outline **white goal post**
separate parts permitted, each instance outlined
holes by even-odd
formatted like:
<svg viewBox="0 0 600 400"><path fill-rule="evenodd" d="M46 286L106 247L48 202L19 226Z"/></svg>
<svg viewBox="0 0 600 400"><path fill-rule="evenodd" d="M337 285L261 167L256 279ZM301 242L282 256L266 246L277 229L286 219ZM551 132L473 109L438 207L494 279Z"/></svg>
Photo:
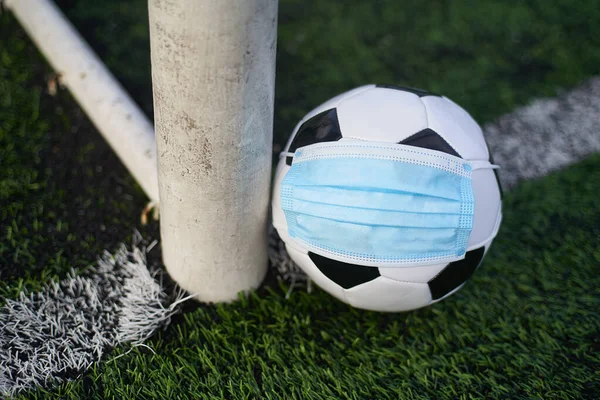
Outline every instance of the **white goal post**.
<svg viewBox="0 0 600 400"><path fill-rule="evenodd" d="M4 6L12 12L56 72L59 81L67 87L82 108L151 200L158 201L158 185L156 167L156 152L153 128L148 119L66 18L52 0L0 0Z"/></svg>
<svg viewBox="0 0 600 400"><path fill-rule="evenodd" d="M153 202L160 201L162 247L164 263L173 278L200 301L215 302L236 300L238 294L257 287L264 277L267 267L267 225L272 153L272 135L277 17L278 0L149 0L151 50L155 113L156 139L150 122L51 0L3 0L3 5L13 13L92 121Z"/></svg>
<svg viewBox="0 0 600 400"><path fill-rule="evenodd" d="M234 300L239 292L257 287L263 279L267 268L267 224L272 158L272 136L277 16L277 0L149 0L151 53L156 135L158 159L163 260L170 274L185 289L197 295L198 300L212 302Z"/></svg>

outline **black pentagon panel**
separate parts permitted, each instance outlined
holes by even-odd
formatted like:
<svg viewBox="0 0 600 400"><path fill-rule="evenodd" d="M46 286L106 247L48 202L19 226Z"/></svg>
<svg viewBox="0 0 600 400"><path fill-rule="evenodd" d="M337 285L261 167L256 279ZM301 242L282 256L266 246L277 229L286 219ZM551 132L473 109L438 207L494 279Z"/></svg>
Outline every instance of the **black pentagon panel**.
<svg viewBox="0 0 600 400"><path fill-rule="evenodd" d="M431 96L433 96L442 97L438 95L439 94L432 93L422 89L407 87L395 85L387 84L379 84L375 87L384 88L398 90L412 93L420 97Z"/></svg>
<svg viewBox="0 0 600 400"><path fill-rule="evenodd" d="M462 158L449 143L444 140L439 134L430 128L426 128L397 143L417 147L429 149L438 151L453 155L454 156Z"/></svg>
<svg viewBox="0 0 600 400"><path fill-rule="evenodd" d="M432 296L433 301L434 300L440 299L465 282L473 273L478 267L484 256L485 248L481 247L467 252L464 259L450 263L437 275L431 280L428 283Z"/></svg>
<svg viewBox="0 0 600 400"><path fill-rule="evenodd" d="M288 151L292 153L296 151L298 148L317 143L337 141L342 138L336 108L327 110L314 116L302 124L292 142ZM286 157L286 165L292 165L292 157Z"/></svg>
<svg viewBox="0 0 600 400"><path fill-rule="evenodd" d="M351 264L346 263L330 259L311 252L307 254L321 272L344 289L348 289L375 279L380 276L379 268L375 267L370 267Z"/></svg>

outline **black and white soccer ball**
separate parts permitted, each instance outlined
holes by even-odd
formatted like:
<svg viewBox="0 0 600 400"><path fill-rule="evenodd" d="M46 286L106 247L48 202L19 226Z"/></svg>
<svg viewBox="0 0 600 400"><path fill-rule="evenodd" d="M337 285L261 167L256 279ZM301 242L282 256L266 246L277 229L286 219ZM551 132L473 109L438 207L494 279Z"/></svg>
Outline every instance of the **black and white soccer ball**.
<svg viewBox="0 0 600 400"><path fill-rule="evenodd" d="M491 169L473 170L472 182L475 199L474 221L465 258L451 263L400 267L376 267L344 263L293 245L287 229L286 217L281 207L281 183L292 165L293 157L282 157L276 171L272 203L273 207L273 224L282 239L291 258L317 285L340 300L358 308L379 311L396 312L417 309L439 301L460 289L480 264L498 231L501 220L501 190L496 171ZM421 90L388 85L366 85L344 93L324 103L307 114L296 127L284 151L293 154L298 148L321 142L357 140L397 143L434 150L460 157L469 161L481 160L490 161L491 157L480 127L465 110L447 98Z"/></svg>

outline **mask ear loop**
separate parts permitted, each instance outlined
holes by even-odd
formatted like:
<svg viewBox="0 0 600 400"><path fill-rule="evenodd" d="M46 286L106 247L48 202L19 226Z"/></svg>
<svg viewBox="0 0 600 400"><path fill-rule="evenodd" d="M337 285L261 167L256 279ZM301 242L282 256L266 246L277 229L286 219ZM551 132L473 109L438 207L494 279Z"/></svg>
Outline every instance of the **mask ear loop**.
<svg viewBox="0 0 600 400"><path fill-rule="evenodd" d="M279 159L281 160L285 160L285 163L290 166L292 165L295 155L295 153L289 152L287 151L283 151L279 153Z"/></svg>
<svg viewBox="0 0 600 400"><path fill-rule="evenodd" d="M472 170L489 169L498 169L502 168L498 165L492 164L488 161L476 160L474 161L470 161L467 163L471 166Z"/></svg>
<svg viewBox="0 0 600 400"><path fill-rule="evenodd" d="M296 153L291 152L287 152L284 151L280 152L279 157L279 158L286 157L291 157L293 158L295 154Z"/></svg>

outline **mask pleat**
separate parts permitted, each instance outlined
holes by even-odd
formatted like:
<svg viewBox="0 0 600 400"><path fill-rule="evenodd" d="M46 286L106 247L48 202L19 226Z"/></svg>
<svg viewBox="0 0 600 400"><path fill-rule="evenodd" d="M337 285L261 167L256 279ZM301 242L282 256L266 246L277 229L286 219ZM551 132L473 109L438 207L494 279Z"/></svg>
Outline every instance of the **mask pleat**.
<svg viewBox="0 0 600 400"><path fill-rule="evenodd" d="M319 159L298 164L298 176L294 183L295 187L315 187L322 188L326 187L365 192L425 195L460 201L460 177L442 170L422 165L411 164L407 162L391 162L387 160L367 159L363 160L357 159L350 162L343 159Z"/></svg>
<svg viewBox="0 0 600 400"><path fill-rule="evenodd" d="M294 195L294 200L318 204L326 204L352 208L388 211L399 211L419 213L460 213L461 206L461 202L457 200L398 191L394 192L370 191L353 189L345 187L296 186L293 191Z"/></svg>
<svg viewBox="0 0 600 400"><path fill-rule="evenodd" d="M372 256L382 259L407 258L416 258L426 253L429 257L456 256L457 250L455 246L460 229L448 228L429 229L425 228L406 228L400 229L396 227L360 225L324 219L312 219L299 215L297 219L296 236L302 238L310 237L309 243L330 251L335 251L345 255L361 256L365 258ZM343 237L344 246L340 249L340 241Z"/></svg>
<svg viewBox="0 0 600 400"><path fill-rule="evenodd" d="M379 209L352 209L342 206L310 202L298 200L294 200L290 209L292 211L299 214L299 218L303 215L321 219L325 219L362 225L385 226L404 228L417 227L437 229L446 228L458 228L460 224L460 203L456 205L452 213L390 211Z"/></svg>

